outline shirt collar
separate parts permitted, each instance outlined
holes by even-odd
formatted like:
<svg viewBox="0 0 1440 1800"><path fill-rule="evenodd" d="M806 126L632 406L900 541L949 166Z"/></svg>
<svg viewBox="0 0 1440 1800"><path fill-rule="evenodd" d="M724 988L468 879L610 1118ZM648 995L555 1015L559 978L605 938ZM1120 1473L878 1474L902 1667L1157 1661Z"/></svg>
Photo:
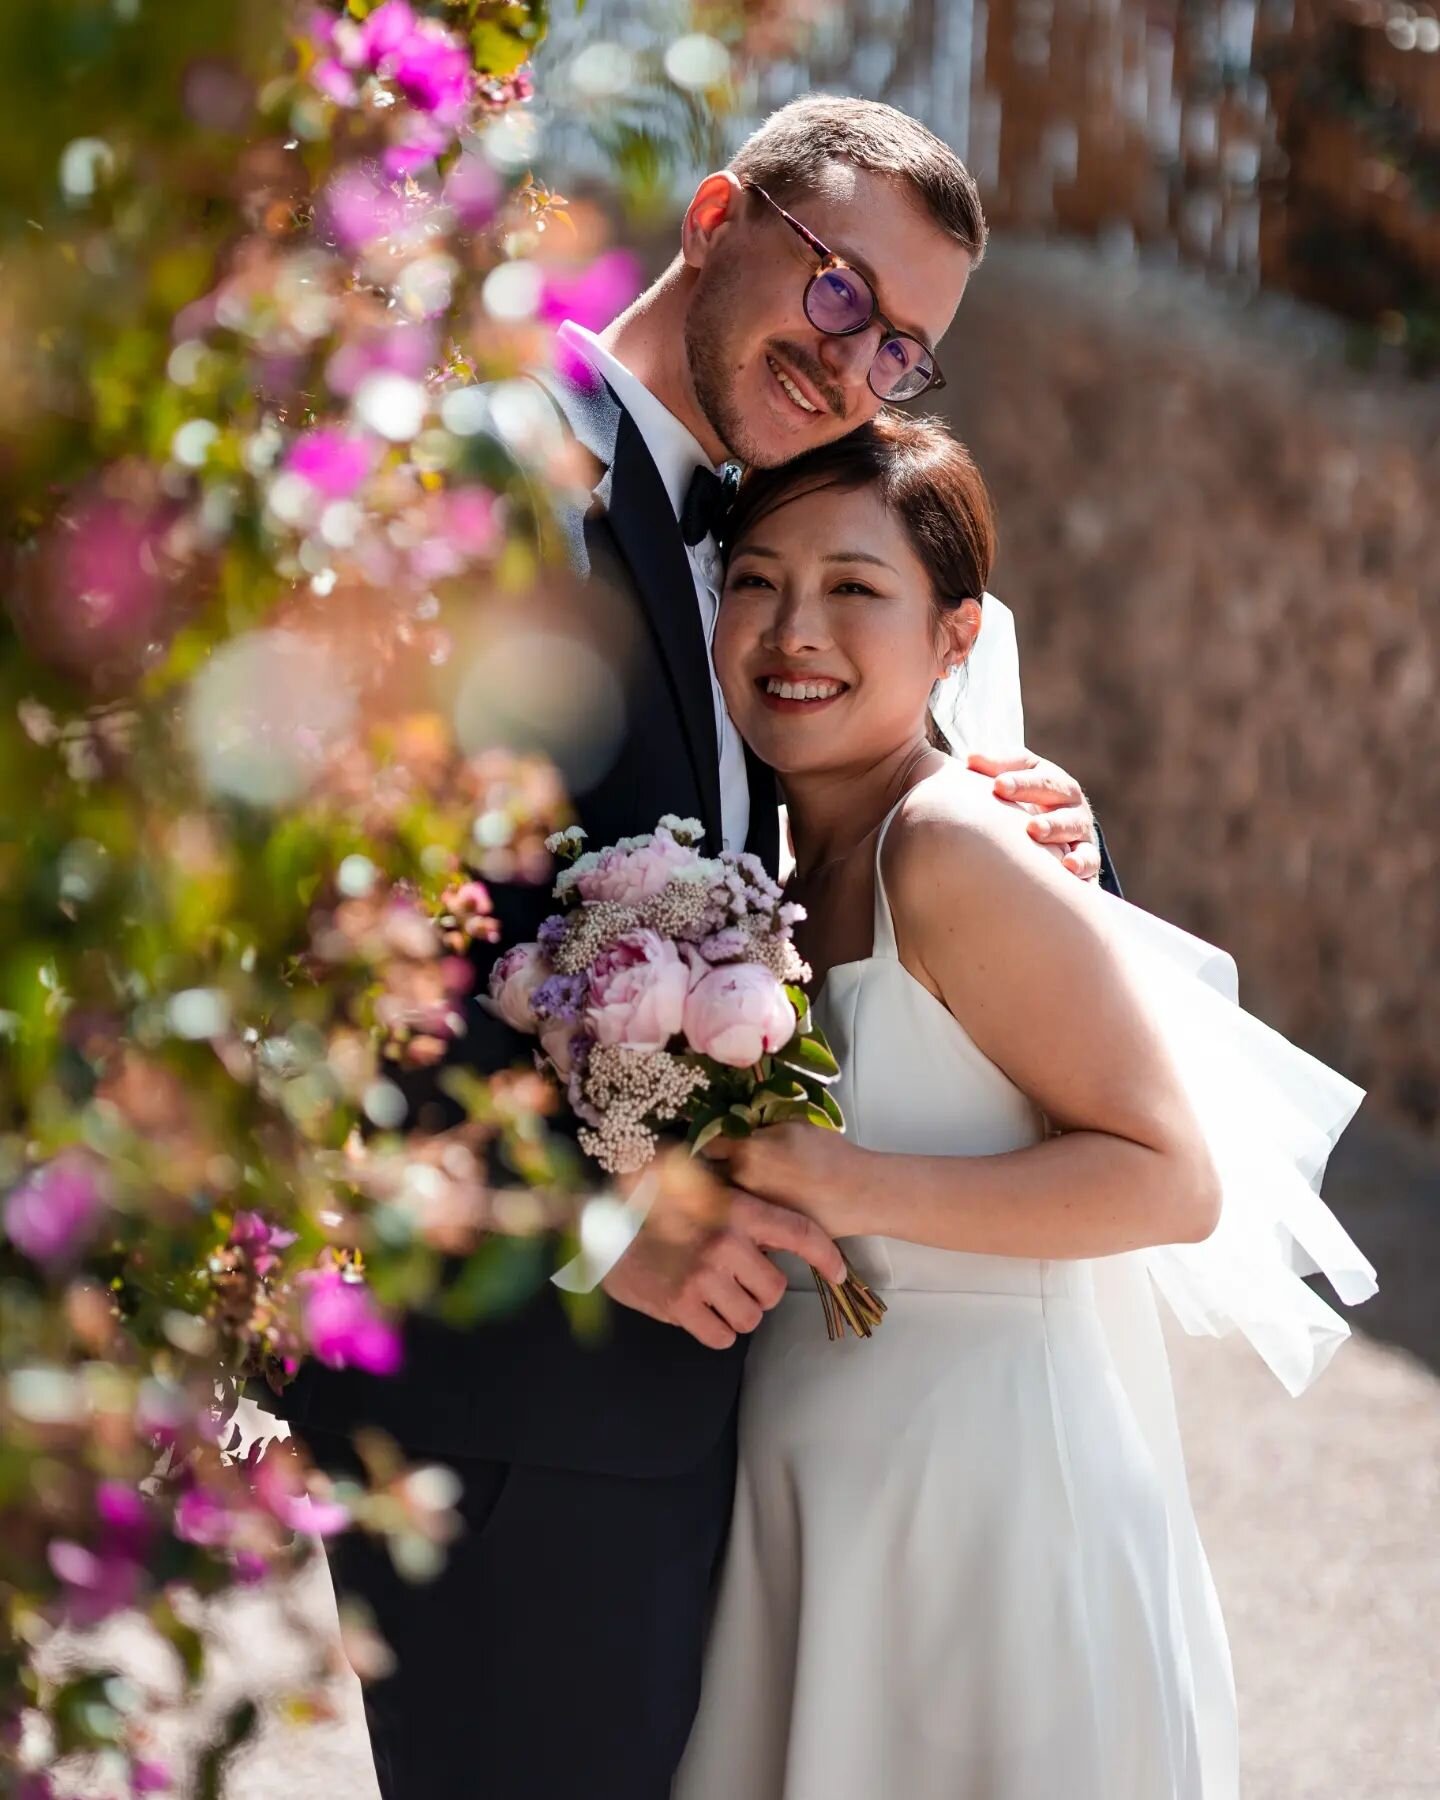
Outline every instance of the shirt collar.
<svg viewBox="0 0 1440 1800"><path fill-rule="evenodd" d="M601 342L595 334L571 320L563 322L558 329L558 338L589 365L609 386L637 428L664 485L678 521L695 467L714 468L693 434Z"/></svg>

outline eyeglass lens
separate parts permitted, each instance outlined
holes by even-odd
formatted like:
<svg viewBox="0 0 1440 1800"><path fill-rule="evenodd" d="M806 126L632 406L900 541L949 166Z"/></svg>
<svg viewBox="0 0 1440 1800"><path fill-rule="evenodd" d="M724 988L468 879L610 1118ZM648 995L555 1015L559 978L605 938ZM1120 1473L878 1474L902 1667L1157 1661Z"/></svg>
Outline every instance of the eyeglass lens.
<svg viewBox="0 0 1440 1800"><path fill-rule="evenodd" d="M809 286L804 307L812 325L828 335L849 335L863 328L875 314L875 297L864 279L848 268L838 267L821 271ZM882 399L901 400L916 396L930 383L934 365L923 346L915 339L895 334L882 341L868 376L873 391Z"/></svg>

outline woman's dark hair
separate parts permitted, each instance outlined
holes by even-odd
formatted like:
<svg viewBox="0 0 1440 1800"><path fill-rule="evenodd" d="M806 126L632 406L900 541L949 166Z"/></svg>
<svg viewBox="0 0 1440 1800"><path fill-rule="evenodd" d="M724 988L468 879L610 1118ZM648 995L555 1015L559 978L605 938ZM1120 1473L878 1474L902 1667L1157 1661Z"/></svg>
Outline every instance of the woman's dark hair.
<svg viewBox="0 0 1440 1800"><path fill-rule="evenodd" d="M988 490L970 454L939 419L884 411L855 432L778 467L754 472L743 481L725 530L727 551L780 505L803 494L831 488L849 491L875 487L884 505L902 521L915 552L927 570L938 610L951 611L968 598L980 599L987 586L996 551L996 526Z"/></svg>

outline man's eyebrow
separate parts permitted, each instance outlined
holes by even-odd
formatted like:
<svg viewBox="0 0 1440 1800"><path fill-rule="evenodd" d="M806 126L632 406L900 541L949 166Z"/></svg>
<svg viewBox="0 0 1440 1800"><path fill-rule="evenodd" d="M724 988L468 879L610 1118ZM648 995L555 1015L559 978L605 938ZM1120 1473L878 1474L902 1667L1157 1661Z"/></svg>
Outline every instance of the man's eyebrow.
<svg viewBox="0 0 1440 1800"><path fill-rule="evenodd" d="M877 299L878 304L881 291L881 284L875 272L865 259L843 247L832 246L833 253L866 279ZM887 314L893 328L917 339L933 357L934 347L927 333L918 328L893 319Z"/></svg>

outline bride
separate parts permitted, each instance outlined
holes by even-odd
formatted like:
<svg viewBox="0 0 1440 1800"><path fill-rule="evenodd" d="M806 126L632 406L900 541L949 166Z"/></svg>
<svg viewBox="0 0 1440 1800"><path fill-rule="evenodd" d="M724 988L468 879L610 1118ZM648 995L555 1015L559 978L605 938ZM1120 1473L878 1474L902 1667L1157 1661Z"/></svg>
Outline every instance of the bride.
<svg viewBox="0 0 1440 1800"><path fill-rule="evenodd" d="M827 1342L808 1268L786 1268L790 1290L755 1337L744 1378L736 1510L709 1643L699 1716L673 1793L683 1800L1234 1800L1238 1782L1229 1652L1186 1492L1152 1284L1166 1292L1191 1330L1245 1329L1292 1389L1303 1385L1345 1328L1294 1272L1324 1264L1347 1299L1364 1297L1369 1271L1311 1187L1359 1093L1251 1020L1194 973L1212 952L1075 880L1028 837L1025 817L947 752L935 723L960 740L968 661L984 637L994 536L988 497L968 453L935 422L884 416L874 426L748 483L738 504L714 655L732 717L750 746L779 773L789 813L817 1014L840 1060L847 1135L790 1125L712 1147L738 1186L813 1216L889 1305L873 1339Z"/></svg>

